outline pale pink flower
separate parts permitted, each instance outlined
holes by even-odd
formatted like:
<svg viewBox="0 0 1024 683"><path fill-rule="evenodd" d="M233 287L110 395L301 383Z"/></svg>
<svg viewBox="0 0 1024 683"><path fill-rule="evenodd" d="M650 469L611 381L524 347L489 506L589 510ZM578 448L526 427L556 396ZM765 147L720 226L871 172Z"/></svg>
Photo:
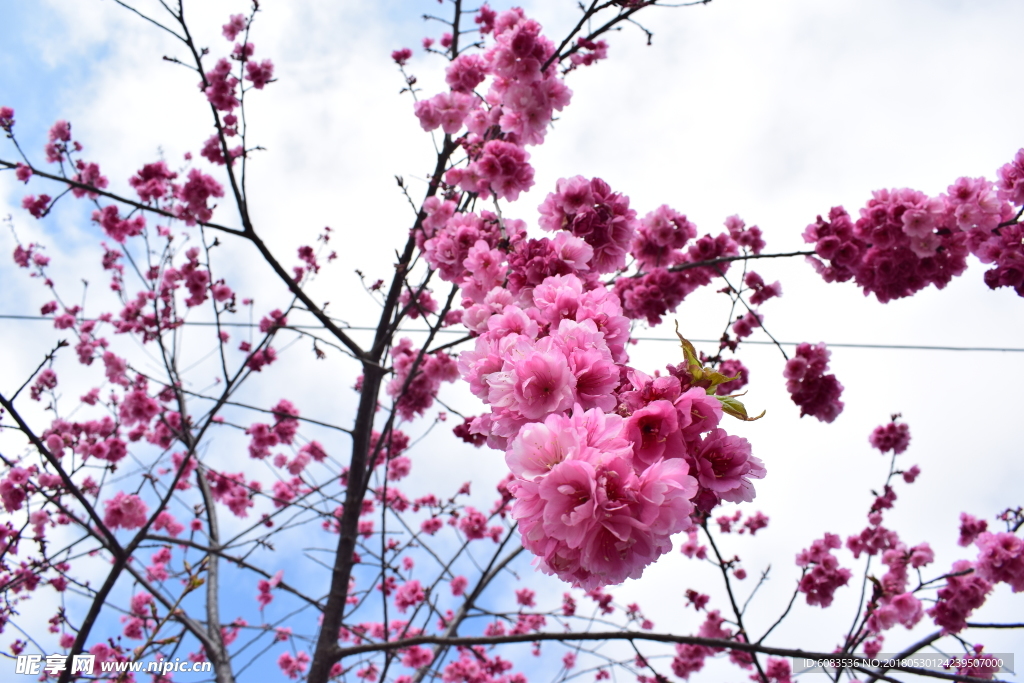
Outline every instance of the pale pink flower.
<svg viewBox="0 0 1024 683"><path fill-rule="evenodd" d="M572 373L564 355L552 342L549 337L539 341L534 349L524 354L523 358L513 363L515 378L513 388L516 409L527 419L540 419L554 412L566 410L571 407L575 401L576 378Z"/></svg>
<svg viewBox="0 0 1024 683"><path fill-rule="evenodd" d="M561 320L574 318L583 292L582 283L576 275L549 276L533 290L533 301L545 321L553 325L558 324Z"/></svg>
<svg viewBox="0 0 1024 683"><path fill-rule="evenodd" d="M543 423L530 423L523 426L516 437L511 442L505 457L508 467L515 476L524 479L534 479L548 473L557 465L571 456L578 456L580 448L578 434L571 427L571 419L556 413L547 416Z"/></svg>
<svg viewBox="0 0 1024 683"><path fill-rule="evenodd" d="M639 506L638 518L658 539L664 553L672 549L669 537L690 527L690 515L693 511L693 506L690 501L698 492L698 483L689 473L689 466L681 459L659 461L648 468L640 475L638 500Z"/></svg>
<svg viewBox="0 0 1024 683"><path fill-rule="evenodd" d="M527 315L522 309L514 305L507 305L499 312L489 317L487 321L487 335L493 339L499 339L511 334L516 334L532 339L536 339L539 333L538 324Z"/></svg>
<svg viewBox="0 0 1024 683"><path fill-rule="evenodd" d="M460 92L439 93L430 99L416 102L414 106L414 112L420 122L422 128L426 131L430 131L440 127L447 134L455 134L460 130L466 117L479 100L473 95Z"/></svg>
<svg viewBox="0 0 1024 683"><path fill-rule="evenodd" d="M137 495L129 494L119 491L114 498L104 502L105 509L104 524L111 529L123 528L128 529L140 528L145 525L147 519L148 507Z"/></svg>
<svg viewBox="0 0 1024 683"><path fill-rule="evenodd" d="M545 536L562 541L570 548L578 548L595 532L597 496L596 469L588 463L576 460L569 460L555 465L547 476L540 480L537 490L539 497L544 501L542 525Z"/></svg>
<svg viewBox="0 0 1024 683"><path fill-rule="evenodd" d="M568 354L569 367L576 380L576 399L584 409L599 408L605 411L613 411L618 401L612 392L619 386L620 377L619 368L614 362L607 348L577 348Z"/></svg>

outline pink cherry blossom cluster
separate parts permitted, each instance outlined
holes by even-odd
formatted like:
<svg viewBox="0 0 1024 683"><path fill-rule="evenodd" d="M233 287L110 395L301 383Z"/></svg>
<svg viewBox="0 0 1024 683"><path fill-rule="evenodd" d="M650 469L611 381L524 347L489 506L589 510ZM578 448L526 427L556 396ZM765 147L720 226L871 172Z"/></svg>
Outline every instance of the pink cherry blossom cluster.
<svg viewBox="0 0 1024 683"><path fill-rule="evenodd" d="M901 471L895 468L895 459L909 441L909 431L904 424L895 422L897 415L892 422L875 430L871 437L872 444L884 452L892 450L893 465L882 494L877 495L868 513L869 525L858 534L848 537L846 546L857 559L862 553L880 558L887 571L872 582L872 590L864 608L860 627L847 642L847 649L863 645L866 652L877 654L882 648L882 633L898 624L910 630L926 615L948 635L966 629L969 616L984 603L996 583L1005 582L1016 592L1024 591L1024 541L1011 532L993 533L987 531L987 523L965 513L961 513L960 546L976 544L979 552L975 560L957 560L946 574L932 581L921 580L911 590L910 573L912 569L920 578L920 570L934 562L935 554L927 542L908 547L896 532L882 526L883 512L892 508L897 496L889 482ZM832 552L841 546L838 535L827 534L797 556L797 564L806 569L797 589L805 593L809 604L830 605L837 588L847 583L853 572L840 567ZM920 592L935 590L934 584L943 578L946 582L938 589L930 607L926 608ZM907 483L913 483L919 471L916 466L902 476ZM1008 520L1015 517L1009 512L1003 515Z"/></svg>
<svg viewBox="0 0 1024 683"><path fill-rule="evenodd" d="M994 679L999 672L1003 670L1000 658L988 653L983 652L984 648L981 644L975 644L965 655L962 659L962 663L955 667L958 674L983 679Z"/></svg>
<svg viewBox="0 0 1024 683"><path fill-rule="evenodd" d="M943 587L938 590L936 603L926 612L933 619L934 623L942 628L945 633L957 633L966 627L969 615L976 609L984 604L993 587L990 583L973 570L972 562L966 560L959 560L954 563Z"/></svg>
<svg viewBox="0 0 1024 683"><path fill-rule="evenodd" d="M413 553L446 527L465 547L504 549L516 526L537 567L583 589L604 618L620 608L601 587L638 577L685 532L682 554L715 563L727 581L747 578L738 556L724 560L711 537L712 520L722 534L753 535L769 524L766 515L739 510L711 516L722 503L749 503L766 471L747 441L722 429L723 413L750 420L736 394L750 379L739 359L701 356L682 337L684 361L649 375L627 365L631 322L657 323L690 293L720 277L733 304L747 309L723 333L720 350L730 349L764 323L759 307L783 291L746 267L734 284L725 278L732 261L762 254L762 231L732 215L719 235L702 237L686 216L664 205L639 220L627 197L599 178L562 178L540 207L540 225L553 234L531 239L524 222L504 216L499 200L515 200L535 182L527 146L542 144L554 115L569 103L564 74L606 57L605 42L570 36L559 49L521 9L497 14L484 5L475 16L481 36L493 35L491 44L460 45L457 25L439 41L450 54L446 91L418 102L413 109L423 129L445 132L439 160L450 165L432 184L412 237L430 271L419 286L406 279L386 295L393 322L421 317L434 329L462 323L476 344L458 358L389 337L362 359L367 378L379 368L399 421L411 422L431 409L442 385L461 375L488 410L454 429L461 438L503 450L509 471L489 512L462 503L470 484L446 501L430 493L410 500L399 487L411 473L410 438L389 420L376 432L372 416L351 432L370 447L364 477L328 458L324 445L301 438L299 408L281 399L261 422L239 424L186 408L206 399L167 362L168 379L154 379L114 350L102 327L160 344L185 323L181 312L203 306L216 320L224 383L231 385L277 361L272 335L301 328L296 318L314 309L307 301L251 317L263 339L243 341L234 379L219 316L235 310L235 291L214 276L201 247L178 248L168 226L149 227L140 213L98 204L92 219L119 248L104 247L103 263L121 310L86 320L83 306L64 306L45 270L50 260L37 245L17 246L14 259L53 291L40 313L71 336L81 365L101 359L105 385L88 390L80 402L105 413L96 419L54 418L38 438L39 464L13 460L0 480L0 500L24 522L0 524L0 581L12 596L47 585L62 593L78 578L46 551L46 530L74 523L94 541L143 529L160 548L131 573L162 586L134 590L122 617L124 637L154 644L171 586L198 578L184 556L214 543L218 505L251 522L244 533L219 549L224 571L243 571L270 545L268 528L290 529L307 518L340 538L352 563L337 642L360 646L428 634L430 622L452 634L462 618L440 601L479 594L486 581L467 580L452 558L434 582L414 572ZM808 229L826 279L853 280L884 302L933 284L941 288L963 269L968 250L995 266L985 275L990 287L1024 284L1019 227L1011 209L1024 201L1024 150L999 172L999 183L962 178L937 200L909 190L878 192L855 224L840 208ZM956 563L949 574L911 589L910 575L935 560L927 542L911 546L881 523L897 499L892 476L911 484L921 471L915 467L891 472L868 511L868 526L845 541L853 556L878 556L886 574L875 580L848 646L878 654L885 630L916 625L926 615L947 632L957 633L999 582L1024 592L1024 545L1013 526L997 533L970 515L961 516L960 543L977 546L977 559ZM221 30L234 50L204 72L203 95L213 107L217 130L199 153L230 178L246 150L227 141L244 135L244 93L273 81L273 63L255 61L247 17L234 14ZM144 165L129 182L148 209L190 225L209 222L225 187L195 167L174 173L163 161ZM844 407L825 345L802 344L785 367L788 388L802 412L831 423ZM810 605L828 606L853 573L839 565L840 536L828 533L796 557L803 572L796 588ZM516 606L484 627L485 636L532 634L576 617L576 599L566 592L559 609L543 612L543 596L523 586L505 595ZM51 130L46 157L61 168L72 195L98 201L109 184L98 164L79 159L69 123L60 120ZM762 683L791 683L793 672L785 659L758 662L750 652L681 643L670 667L685 679L721 652ZM212 427L245 431L252 465L269 468L270 483L210 466L191 439ZM436 664L444 683L525 683L526 678L490 649L474 646ZM245 633L271 632L262 615L301 593L282 582L283 573L259 570L255 600L262 625L250 627L244 618L208 626L228 649ZM739 644L751 642L742 624L707 608L711 597L690 589L686 602L707 615L697 635ZM286 677L297 680L318 666L289 626L277 626L272 643L292 641L276 663ZM133 444L145 441L160 454L135 488L117 489L108 473L139 457ZM374 682L388 670L370 651L347 669L335 661L328 675ZM910 429L894 420L871 434L871 445L894 456L907 449ZM25 383L30 399L59 401L58 376L47 360ZM313 247L303 246L285 283L296 296L320 266ZM424 674L436 653L419 645L398 649L395 662ZM409 619L349 622L374 597ZM433 276L457 286L461 299L441 312L427 285ZM128 649L110 640L90 647L100 661L128 661ZM43 217L56 200L43 194L23 200L31 215ZM163 260L135 258L144 235L149 255L156 237L166 238ZM653 629L636 604L627 606L625 628ZM41 551L17 566L18 541L31 538ZM89 498L99 516L88 520L70 493ZM12 135L14 111L0 107L0 128ZM919 592L945 578L930 609ZM134 269L144 284L133 296L124 281ZM36 175L30 165L18 164L14 175L26 183ZM326 464L327 483L312 481L313 462ZM560 657L566 672L578 667L579 650ZM16 600L0 604L0 630L14 610ZM408 48L391 54L401 68L414 57ZM55 634L71 623L60 613L49 621ZM255 551L239 559L230 556L249 539ZM215 406L251 407L231 401L230 387ZM198 648L192 662L225 655ZM401 515L424 511L418 530ZM646 3L625 0L608 4L633 10ZM62 632L61 648L74 648L77 638ZM180 523L166 504L195 517ZM104 472L99 482L81 472L83 466ZM119 561L114 543L99 551ZM494 197L493 214L476 203ZM389 349L391 368L375 365ZM713 552L697 541L702 527ZM636 667L652 665L638 651ZM988 676L985 665L964 672ZM467 156L451 166L455 149Z"/></svg>
<svg viewBox="0 0 1024 683"><path fill-rule="evenodd" d="M187 225L194 225L198 222L208 222L212 217L214 207L208 205L211 199L225 196L223 188L215 179L195 168L190 170L186 181L181 184L173 182L179 173L170 171L163 161L144 165L129 181L143 202L154 203L185 221ZM70 146L63 144L64 136L70 141L70 124L59 120L51 131L51 138L56 141L47 144L46 149L51 162L61 163L66 157L79 171L70 178L75 182L102 189L108 186L107 178L101 175L97 164L72 158L72 153L83 149L77 142ZM93 212L92 217L112 239L123 244L127 238L141 235L145 227L145 219L140 215L122 218L116 205L107 205ZM24 197L21 205L36 218L42 218L52 207L52 198L45 194L37 196L31 195ZM98 195L83 188L72 187L73 196L96 199ZM19 178L27 183L32 174L31 168L26 166L18 174ZM58 150L54 145L64 145Z"/></svg>
<svg viewBox="0 0 1024 683"><path fill-rule="evenodd" d="M520 226L508 226L505 250L492 247L475 214L449 215L455 206L435 200L427 209L424 248L443 279L459 282L464 293L462 322L479 335L475 349L461 353L458 368L474 393L491 407L490 413L475 418L466 432L486 437L490 446L504 449L514 480L507 487L516 499L511 512L519 522L525 546L538 555L538 566L577 585L592 588L639 576L645 567L671 548L670 536L689 527L694 504L706 512L722 501L750 501L754 495L750 479L765 476L761 461L751 456L749 443L717 427L723 413L720 401L703 386L694 386L686 370L653 378L623 366L628 328L616 296L592 277L594 254L619 240L621 250L628 248L634 227L609 228L613 224L628 225L632 219L627 200L611 194L606 184L577 179L560 183L560 191L548 197L549 216L561 211L555 240L526 240ZM589 214L593 230L571 235L573 221ZM501 286L506 271L510 288Z"/></svg>
<svg viewBox="0 0 1024 683"><path fill-rule="evenodd" d="M907 567L918 569L931 563L934 559L934 555L928 544L924 543L909 549L901 542L882 552L882 563L890 569L882 576L867 610L870 615L866 623L866 629L878 633L893 627L897 622L910 630L924 615L924 609L921 601L907 590Z"/></svg>
<svg viewBox="0 0 1024 683"><path fill-rule="evenodd" d="M146 523L148 508L144 502L137 495L131 494L126 495L123 491L119 491L113 498L104 502L105 511L104 523L112 529L120 528L133 529L141 527Z"/></svg>
<svg viewBox="0 0 1024 683"><path fill-rule="evenodd" d="M578 176L559 180L554 193L550 193L539 208L541 227L550 231L565 230L582 239L594 250L590 268L598 273L608 273L623 269L638 225L635 211L630 209L628 197L612 191L609 185L598 177L590 180ZM690 237L689 230L696 230L679 214L663 215L672 210L662 206L663 216L651 218L651 222L655 226L643 234L649 239L641 239L639 246L643 248L650 240L651 229L670 244L683 243Z"/></svg>
<svg viewBox="0 0 1024 683"><path fill-rule="evenodd" d="M834 374L827 374L830 353L823 342L817 345L803 343L797 346L794 356L786 364L783 375L787 380L787 388L793 400L801 409L801 416L811 415L824 422L831 423L841 412L844 406L843 402L839 400L843 389Z"/></svg>
<svg viewBox="0 0 1024 683"><path fill-rule="evenodd" d="M1024 540L1009 532L994 533L982 532L975 542L980 551L976 563L976 571L980 577L992 583L1008 583L1014 593L1024 591Z"/></svg>
<svg viewBox="0 0 1024 683"><path fill-rule="evenodd" d="M702 670L706 659L722 652L724 648L718 648L693 644L677 644L676 653L671 663L673 674L687 681L691 675ZM731 629L725 626L726 620L718 610L710 610L697 632L697 637L725 640L734 639L740 642L745 642L744 634L740 633L733 633ZM775 681L774 673L780 676L777 680L788 680L788 663L781 660L770 660L766 674ZM753 669L753 660L748 653L737 650L729 650L729 658L732 663L744 669ZM693 596L699 599L694 603L699 611L707 601L707 596ZM756 681L762 681L757 674L750 678Z"/></svg>
<svg viewBox="0 0 1024 683"><path fill-rule="evenodd" d="M280 444L292 444L298 429L298 420L299 412L291 402L286 399L282 399L271 409L275 416L275 422L273 426L263 423L254 423L247 428L245 433L251 437L248 449L250 457L254 459L264 459L270 455L270 449Z"/></svg>
<svg viewBox="0 0 1024 683"><path fill-rule="evenodd" d="M691 499L697 492L697 484L683 459L665 459L640 470L635 463L630 442L622 436L623 418L594 409L585 412L579 407L571 418L553 414L542 423L525 426L512 444L507 459L517 478L509 487L517 499L512 511L519 522L524 545L538 556L538 567L586 589L640 577L644 567L672 548L669 536L690 526Z"/></svg>
<svg viewBox="0 0 1024 683"><path fill-rule="evenodd" d="M696 236L696 228L684 216L664 206L642 218L633 246L633 255L642 262L640 271L633 277L619 277L614 284L621 301L626 315L636 319L646 318L650 325L658 325L665 314L676 309L681 302L694 291L709 284L715 277L724 277L731 265L727 259L738 255L742 247L747 253L759 253L764 246L759 227L748 226L736 216L729 217L725 223L727 230L713 237L708 233L694 242L684 252L681 248ZM758 325L760 320L752 315L747 320L748 327L751 320ZM676 236L670 236L674 224ZM775 296L781 295L781 287L776 291ZM709 262L713 265L698 265ZM637 251L642 250L643 258Z"/></svg>
<svg viewBox="0 0 1024 683"><path fill-rule="evenodd" d="M508 487L525 546L537 554L540 568L589 589L633 577L671 547L670 535L688 529L695 509L705 514L723 501L750 501L754 494L751 480L765 476L763 464L751 455L749 442L719 429L723 400L735 400L714 385L743 386L745 370L737 360L723 367L735 371L712 382L695 380L685 364L653 378L625 366L629 323L618 294L625 293L637 308L652 309L640 292L618 280L613 293L599 279L599 275L624 270L629 253L643 266L668 276L692 291L726 270L729 263L670 272L667 267L760 252L764 245L759 229L733 217L726 222L728 232L703 238L684 251L698 232L685 216L663 205L639 222L627 199L599 178L562 178L540 207L540 226L557 234L552 238L530 239L522 222L487 212L463 212L455 188L485 198L514 199L533 182L523 145L541 143L552 112L568 102L568 92L554 74L540 68L555 50L536 24L517 10L494 15L495 46L483 54L465 53L454 58L445 78L452 91L416 103L415 112L423 128L454 135L465 125L469 132L461 141L470 153L469 165L446 172L447 196L427 198L416 240L427 262L442 279L460 286L463 310L449 315L478 337L474 349L460 354L458 369L473 391L491 410L455 428L461 438L504 450L514 478ZM397 405L406 420L425 411L440 382L429 382L423 367L410 381L413 347L404 341L392 351L396 373L387 390L394 396L422 381L425 390L404 393L400 401L423 394L416 407ZM782 293L778 283L768 286L754 273L747 284L758 304ZM492 75L493 87L482 101L473 90ZM652 313L657 316L678 305L681 295ZM398 55L400 65L412 55Z"/></svg>
<svg viewBox="0 0 1024 683"><path fill-rule="evenodd" d="M1016 221L1019 207L1023 206L1024 150L1020 150L1013 161L999 169L997 184L982 178L961 177L940 196L932 197L912 189L879 190L860 212L860 217L855 223L842 207L832 208L827 221L820 216L804 232L804 240L815 245L816 256L807 258L827 282L853 280L868 294L873 292L880 303L909 296L931 284L941 289L966 269L966 258L969 251L986 264L996 264L984 276L989 288L1011 287L1024 297L1024 247L1021 243L1021 227Z"/></svg>
<svg viewBox="0 0 1024 683"><path fill-rule="evenodd" d="M4 106L0 108L0 130L2 130L9 134L12 130L16 120L14 119L15 113L11 107Z"/></svg>
<svg viewBox="0 0 1024 683"><path fill-rule="evenodd" d="M411 420L423 414L432 406L439 387L444 382L452 382L458 379L458 368L453 358L443 351L422 356L415 350L412 341L404 337L391 351L394 373L394 377L388 384L386 390L390 396L397 398L396 410L402 419ZM418 366L415 375L410 376L415 366Z"/></svg>
<svg viewBox="0 0 1024 683"><path fill-rule="evenodd" d="M847 584L853 575L850 570L839 566L838 558L830 552L841 547L841 540L838 535L826 533L824 537L813 542L810 548L802 550L796 557L797 566L804 568L805 572L798 585L798 590L806 595L808 605L819 605L824 608L832 604L835 592L838 588Z"/></svg>
<svg viewBox="0 0 1024 683"><path fill-rule="evenodd" d="M495 250L504 230L516 233L520 222L509 221L503 228L496 215L484 210L479 216L474 213L453 213L456 205L450 201L441 202L435 197L427 202L425 208L428 217L418 237L424 256L431 267L439 271L439 275L448 282L461 283L463 287L475 285L486 293L498 282L504 279L505 271L501 266L502 259ZM472 271L465 263L471 256L473 265ZM477 280L468 280L473 272L478 273Z"/></svg>
<svg viewBox="0 0 1024 683"><path fill-rule="evenodd" d="M451 90L415 103L414 111L423 129L429 131L441 128L446 135L455 135L464 128L468 131L458 140L469 154L470 162L466 168L451 168L445 175L445 182L486 199L491 196L513 200L533 185L533 172L525 146L541 144L554 114L568 104L571 94L554 68L545 68L556 52L554 43L541 34L541 26L517 8L499 13L487 25L495 43L481 54L464 52L453 59L446 71L446 82ZM397 51L391 56L401 67L412 57L411 51ZM490 88L482 99L474 91L490 77ZM491 14L489 9L482 8L478 17Z"/></svg>
<svg viewBox="0 0 1024 683"><path fill-rule="evenodd" d="M882 453L891 451L895 454L902 454L910 444L910 435L909 426L905 423L897 422L895 415L892 421L875 429L869 437L870 444Z"/></svg>

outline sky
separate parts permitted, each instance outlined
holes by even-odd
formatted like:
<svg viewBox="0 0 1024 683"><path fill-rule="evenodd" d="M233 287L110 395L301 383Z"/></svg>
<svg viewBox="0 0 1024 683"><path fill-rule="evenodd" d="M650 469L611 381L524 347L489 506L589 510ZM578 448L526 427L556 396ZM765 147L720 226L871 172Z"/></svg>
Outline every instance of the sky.
<svg viewBox="0 0 1024 683"><path fill-rule="evenodd" d="M837 204L854 213L880 188L909 187L937 195L960 176L990 177L1024 145L1018 45L1024 5L1013 0L832 0L716 0L702 7L645 10L640 19L653 41L631 25L610 37L609 60L570 76L573 100L532 156L537 185L504 213L525 219L536 234L536 208L560 177L601 176L642 215L664 203L684 213L704 232L716 233L733 213L762 228L770 252L801 250L804 226ZM754 539L732 539L750 575L772 564L772 577L750 608L767 625L788 599L797 570L791 557L827 531L846 537L864 527L870 492L884 481L887 463L866 443L869 432L900 411L914 439L900 460L923 470L917 484L903 488L889 520L909 545L930 541L940 568L967 554L955 545L960 511L987 518L1021 503L1021 406L1024 353L833 348L831 369L844 385L845 412L831 425L800 417L784 390L782 355L774 347L747 345L739 354L753 374L745 402L765 419L728 428L749 439L768 469L752 508L768 513L772 524ZM423 13L442 11L434 0L265 2L252 36L258 59L273 58L278 80L248 101L252 139L266 149L251 164L250 189L257 230L282 254L311 241L325 224L334 227L339 260L315 285L316 298L331 301L334 314L357 326L374 319L373 305L359 296L356 267L371 280L385 276L412 216L393 179L401 174L418 193L434 157L430 137L420 129L389 52L441 32ZM162 156L175 163L209 137L208 110L196 91L194 75L160 58L181 52L157 30L107 0L0 1L0 104L16 108L19 140L41 162L44 134L54 120L64 117L119 192L135 169ZM779 340L794 342L1024 348L1024 301L1008 290L990 291L981 280L984 269L972 256L967 272L947 287L881 306L850 283L827 285L800 259L764 260L755 267L767 282L781 280L784 296L763 306L766 326ZM9 214L21 240L43 242L54 261L77 266L56 271L57 284L79 297L82 276L101 281L96 268L98 232L82 209L66 201L47 221L37 222L19 208L25 189L0 172L0 216ZM359 370L335 354L328 368L295 351L284 369L260 377L251 391L265 402L276 401L283 388L310 417L341 422L354 406L353 382ZM689 633L700 621L682 610L682 592L708 583L703 569L674 552L616 593L621 602L646 602L657 626ZM499 453L452 447L449 439L430 435L417 458L424 488L446 485L453 467L480 482L498 481L504 466ZM851 614L855 590L848 587L830 611L799 604L773 642L829 650L839 638L836 611ZM40 347L55 337L39 323L0 321L4 388L38 363ZM704 290L687 299L675 316L685 334L697 340L719 337L729 311L722 296ZM48 297L6 260L0 262L0 314L33 314ZM222 272L254 294L263 312L286 302L251 253L243 250ZM186 5L200 43L222 52L229 48L218 27L246 4L219 0ZM555 37L577 19L574 2L550 0L523 4ZM644 340L631 350L633 365L647 371L681 360L677 343ZM443 86L443 63L418 51L408 67L427 97ZM994 621L1020 614L1021 602L1002 585L980 618ZM1021 634L979 634L992 652L1024 652ZM457 388L445 388L445 400L472 413L474 406ZM886 643L895 650L921 634L897 628ZM670 322L636 335L671 339ZM538 591L560 595L558 581L538 578ZM0 254L14 249L7 226L0 233ZM232 226L238 219L223 209L216 218ZM12 158L10 146L0 146L0 158ZM861 567L844 551L845 566Z"/></svg>

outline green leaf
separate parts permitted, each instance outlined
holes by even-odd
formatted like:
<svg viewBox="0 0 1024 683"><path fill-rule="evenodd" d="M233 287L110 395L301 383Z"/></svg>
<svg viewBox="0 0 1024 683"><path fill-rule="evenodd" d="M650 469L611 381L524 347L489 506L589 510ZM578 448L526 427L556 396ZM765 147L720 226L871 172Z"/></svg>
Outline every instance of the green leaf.
<svg viewBox="0 0 1024 683"><path fill-rule="evenodd" d="M722 403L723 412L744 421L756 421L765 415L765 411L755 417L749 417L743 403L734 396L717 396L718 400Z"/></svg>

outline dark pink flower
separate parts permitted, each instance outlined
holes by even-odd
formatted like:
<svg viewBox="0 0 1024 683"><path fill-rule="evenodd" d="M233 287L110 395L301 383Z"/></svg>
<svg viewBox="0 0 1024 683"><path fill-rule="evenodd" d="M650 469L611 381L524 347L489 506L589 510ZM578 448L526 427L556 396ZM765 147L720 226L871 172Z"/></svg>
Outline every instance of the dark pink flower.
<svg viewBox="0 0 1024 683"><path fill-rule="evenodd" d="M899 454L905 451L909 444L910 440L909 426L905 423L898 423L894 421L875 428L869 438L870 444L884 454L886 452L891 450L895 454Z"/></svg>
<svg viewBox="0 0 1024 683"><path fill-rule="evenodd" d="M265 85L273 80L274 64L268 59L261 62L250 61L246 62L246 79L252 82L255 89L262 89Z"/></svg>
<svg viewBox="0 0 1024 683"><path fill-rule="evenodd" d="M171 190L170 183L178 174L169 170L163 160L150 164L146 164L129 179L129 183L136 191L143 202L148 202L165 197Z"/></svg>
<svg viewBox="0 0 1024 683"><path fill-rule="evenodd" d="M995 533L982 532L975 541L980 551L975 565L978 576L992 583L1004 582L1009 584L1014 593L1024 591L1024 541L1012 533L1006 532Z"/></svg>
<svg viewBox="0 0 1024 683"><path fill-rule="evenodd" d="M983 604L993 585L974 572L971 563L962 559L953 564L950 574L946 578L946 585L938 591L938 601L925 612L933 619L935 624L941 627L944 633L957 633L966 627L966 621L972 612Z"/></svg>
<svg viewBox="0 0 1024 683"><path fill-rule="evenodd" d="M0 129L10 133L15 123L14 117L15 113L13 109L4 105L3 107L0 107Z"/></svg>
<svg viewBox="0 0 1024 683"><path fill-rule="evenodd" d="M78 171L72 178L75 182L99 189L105 189L108 185L108 179L101 174L98 164L91 162L86 163L80 160L75 163ZM80 198L87 195L94 200L98 195L83 188L73 187L71 191L74 196Z"/></svg>
<svg viewBox="0 0 1024 683"><path fill-rule="evenodd" d="M801 409L801 416L810 415L817 417L820 421L831 423L842 411L844 404L839 399L843 389L834 374L826 375L830 353L823 343L813 346L807 343L803 343L797 346L795 355L787 363L784 370L784 376L787 380L787 388L793 400Z"/></svg>
<svg viewBox="0 0 1024 683"><path fill-rule="evenodd" d="M176 197L184 203L176 208L176 213L189 225L194 225L198 222L208 222L213 215L213 207L208 206L208 202L211 198L224 196L224 189L216 180L196 169L192 169L189 173L187 182L176 191Z"/></svg>
<svg viewBox="0 0 1024 683"><path fill-rule="evenodd" d="M304 674L310 661L310 655L304 651L300 651L294 656L289 652L285 652L281 654L277 661L279 667L284 674L290 679L298 679Z"/></svg>
<svg viewBox="0 0 1024 683"><path fill-rule="evenodd" d="M1010 201L1016 206L1024 206L1024 149L1020 149L1012 161L1001 167L997 173L999 180L997 185L1000 198Z"/></svg>
<svg viewBox="0 0 1024 683"><path fill-rule="evenodd" d="M404 66L408 60L412 58L413 54L412 50L408 48L397 49L391 52L391 57L394 62L400 66Z"/></svg>
<svg viewBox="0 0 1024 683"><path fill-rule="evenodd" d="M229 22L222 26L222 33L225 38L230 41L234 41L238 34L244 31L247 25L244 15L240 14L230 15Z"/></svg>
<svg viewBox="0 0 1024 683"><path fill-rule="evenodd" d="M764 478L766 471L762 462L752 455L749 442L744 438L727 434L724 430L715 428L696 446L691 458L694 474L702 487L716 493L721 499L732 502L751 502L754 497L754 487L750 480Z"/></svg>
<svg viewBox="0 0 1024 683"><path fill-rule="evenodd" d="M43 217L48 212L51 197L45 194L42 194L37 197L33 195L29 195L23 198L22 203L22 207L29 211L32 216L38 219Z"/></svg>
<svg viewBox="0 0 1024 683"><path fill-rule="evenodd" d="M222 57L217 63L214 68L206 72L206 83L199 83L206 95L208 100L216 109L226 112L232 112L239 104L236 94L236 90L239 80L231 74L232 70L231 61Z"/></svg>
<svg viewBox="0 0 1024 683"><path fill-rule="evenodd" d="M842 544L838 535L826 533L823 539L815 540L810 548L802 551L797 555L796 564L806 570L798 585L798 590L806 594L806 599L809 605L819 605L824 608L832 603L835 591L840 587L846 585L852 576L852 572L845 568L841 568L831 550L839 548Z"/></svg>
<svg viewBox="0 0 1024 683"><path fill-rule="evenodd" d="M962 511L960 517L960 536L958 543L961 547L966 547L973 543L983 532L987 531L988 526L987 521L978 519Z"/></svg>

